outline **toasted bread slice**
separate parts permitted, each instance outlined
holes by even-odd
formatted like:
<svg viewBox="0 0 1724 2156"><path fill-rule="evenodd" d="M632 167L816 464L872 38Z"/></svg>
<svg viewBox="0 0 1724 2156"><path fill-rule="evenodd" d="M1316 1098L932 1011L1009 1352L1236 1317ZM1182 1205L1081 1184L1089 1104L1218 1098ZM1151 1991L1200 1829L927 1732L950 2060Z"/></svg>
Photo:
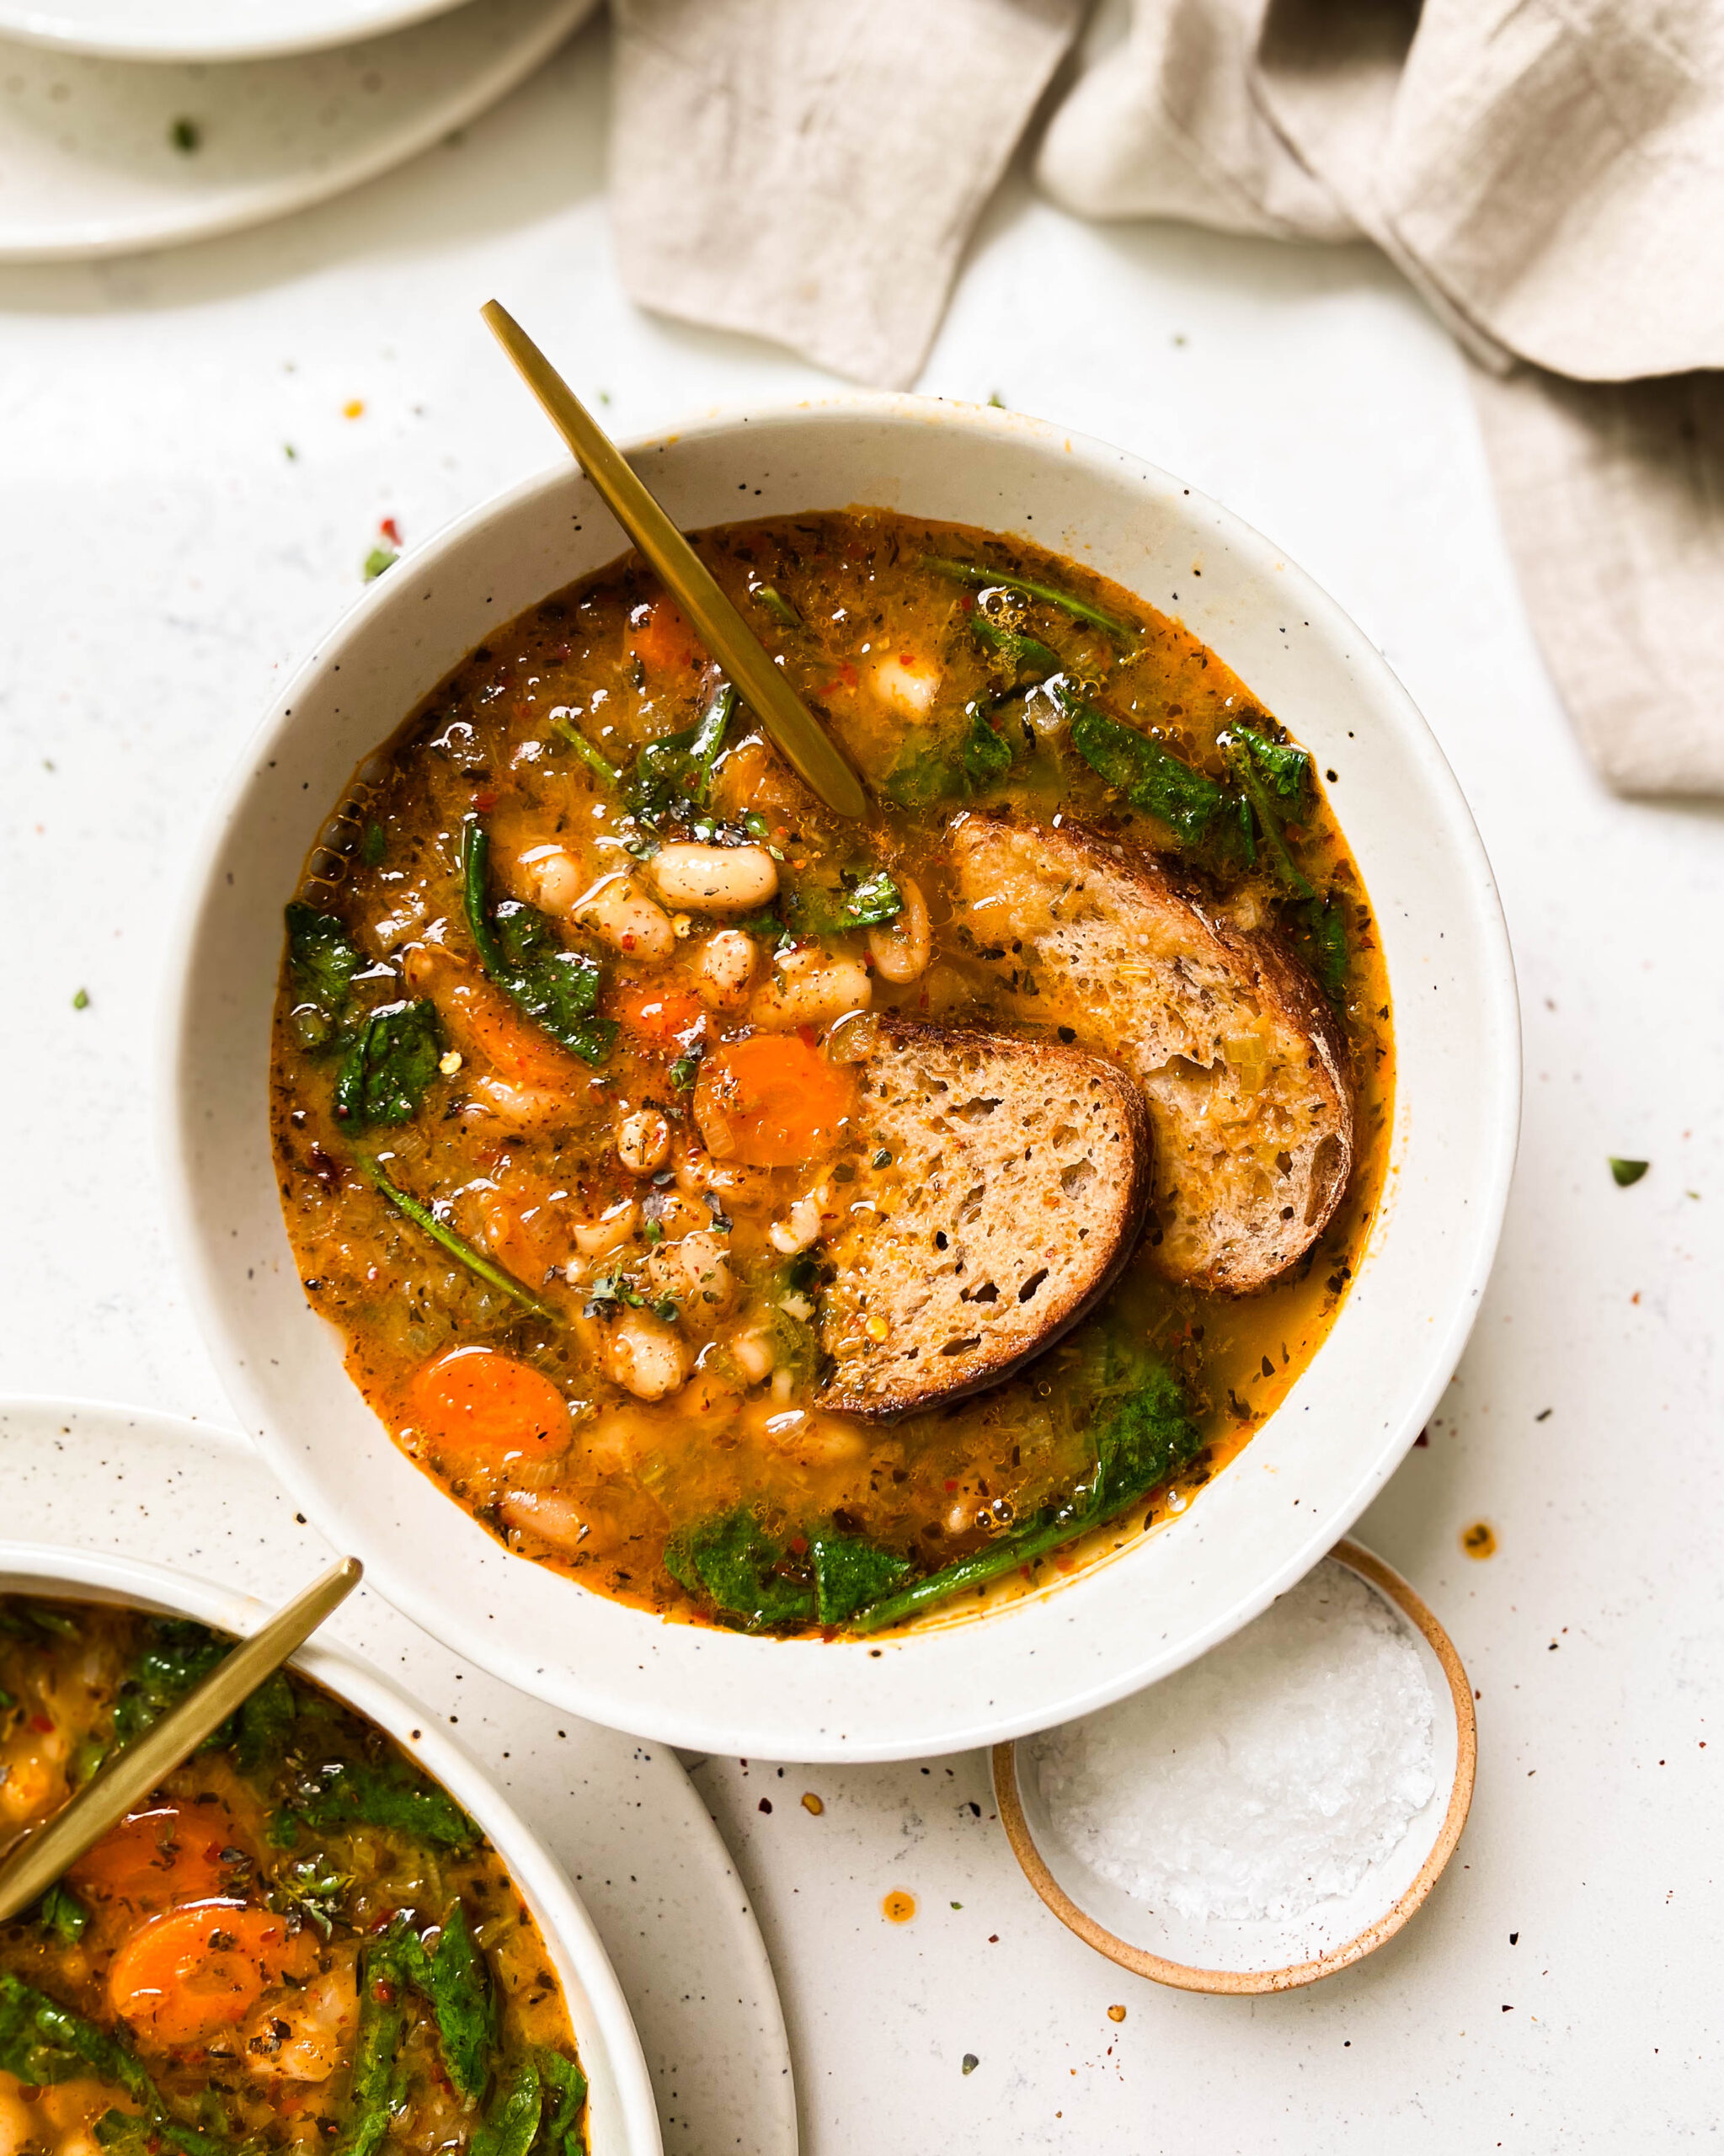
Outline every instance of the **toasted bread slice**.
<svg viewBox="0 0 1724 2156"><path fill-rule="evenodd" d="M1157 860L1074 826L1054 829L969 814L952 830L958 900L953 925L970 951L1000 977L1011 1011L1118 1060L1145 1091L1156 1131L1153 1257L1166 1277L1242 1295L1268 1284L1297 1261L1323 1230L1342 1198L1354 1158L1354 1103L1344 1038L1318 989L1271 937L1236 928Z"/></svg>
<svg viewBox="0 0 1724 2156"><path fill-rule="evenodd" d="M1073 1048L926 1024L883 1012L859 1068L864 1150L841 1230L825 1246L836 1275L820 1300L820 1339L834 1369L820 1398L825 1408L870 1417L895 1414L970 1394L995 1383L1062 1336L1111 1286L1133 1249L1146 1213L1150 1182L1150 1129L1142 1097L1117 1066Z"/></svg>

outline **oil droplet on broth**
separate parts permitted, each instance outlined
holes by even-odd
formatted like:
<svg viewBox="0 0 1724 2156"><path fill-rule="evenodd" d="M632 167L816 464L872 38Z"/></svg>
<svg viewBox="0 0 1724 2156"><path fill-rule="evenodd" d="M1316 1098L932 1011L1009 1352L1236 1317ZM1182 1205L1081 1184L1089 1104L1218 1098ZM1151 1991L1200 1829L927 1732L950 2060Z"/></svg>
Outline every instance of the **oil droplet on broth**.
<svg viewBox="0 0 1724 2156"><path fill-rule="evenodd" d="M917 1905L914 1897L903 1890L893 1890L884 1897L882 1905L883 1913L888 1920L895 1924L907 1923L915 1916Z"/></svg>
<svg viewBox="0 0 1724 2156"><path fill-rule="evenodd" d="M1487 1559L1495 1554L1497 1545L1494 1531L1486 1521L1479 1520L1463 1529L1460 1537L1461 1546L1470 1556L1476 1560Z"/></svg>

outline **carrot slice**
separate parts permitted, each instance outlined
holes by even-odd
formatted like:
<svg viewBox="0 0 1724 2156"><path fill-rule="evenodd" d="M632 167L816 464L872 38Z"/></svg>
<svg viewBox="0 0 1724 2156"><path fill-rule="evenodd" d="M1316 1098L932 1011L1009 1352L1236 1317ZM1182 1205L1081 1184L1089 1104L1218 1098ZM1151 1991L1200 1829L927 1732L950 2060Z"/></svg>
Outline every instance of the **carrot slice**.
<svg viewBox="0 0 1724 2156"><path fill-rule="evenodd" d="M642 985L625 990L618 998L616 1013L627 1030L660 1043L676 1040L695 1030L705 1016L704 1007L697 996L686 991Z"/></svg>
<svg viewBox="0 0 1724 2156"><path fill-rule="evenodd" d="M856 1103L856 1079L849 1070L831 1063L818 1047L798 1034L759 1034L729 1043L702 1061L695 1091L694 1113L707 1148L716 1156L748 1165L774 1167L809 1165L839 1144Z"/></svg>
<svg viewBox="0 0 1724 2156"><path fill-rule="evenodd" d="M189 2044L245 2020L263 1994L290 1977L304 1979L315 1972L318 1949L308 1933L290 1934L286 1918L270 1910L232 1902L213 1900L177 1909L152 1919L123 1942L110 1967L108 1992L113 2009L144 2041L167 2047Z"/></svg>
<svg viewBox="0 0 1724 2156"><path fill-rule="evenodd" d="M140 1916L158 1912L176 1904L218 1897L232 1865L222 1861L223 1849L243 1849L239 1828L226 1806L219 1803L187 1804L163 1801L131 1813L91 1848L71 1869L68 1876L81 1897L98 1905L113 1903Z"/></svg>
<svg viewBox="0 0 1724 2156"><path fill-rule="evenodd" d="M451 1350L421 1368L408 1390L409 1410L417 1428L439 1449L500 1461L510 1457L551 1457L567 1445L573 1432L567 1401L552 1382L526 1364L484 1346L468 1346Z"/></svg>
<svg viewBox="0 0 1724 2156"><path fill-rule="evenodd" d="M630 645L648 670L665 675L693 670L703 663L706 655L684 616L673 600L666 596L651 603L643 622L631 624Z"/></svg>

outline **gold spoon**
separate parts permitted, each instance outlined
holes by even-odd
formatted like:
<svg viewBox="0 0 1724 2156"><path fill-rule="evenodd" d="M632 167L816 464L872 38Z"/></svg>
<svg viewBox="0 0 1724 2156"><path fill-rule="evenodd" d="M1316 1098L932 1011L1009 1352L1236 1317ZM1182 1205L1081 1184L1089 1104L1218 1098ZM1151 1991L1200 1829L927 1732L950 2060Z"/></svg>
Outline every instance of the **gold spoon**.
<svg viewBox="0 0 1724 2156"><path fill-rule="evenodd" d="M347 1556L338 1562L258 1631L238 1645L189 1694L111 1761L0 1867L0 1924L9 1921L40 1897L115 1823L151 1792L271 1675L349 1594L362 1576L360 1561Z"/></svg>
<svg viewBox="0 0 1724 2156"><path fill-rule="evenodd" d="M531 339L499 303L493 300L481 309L482 316L541 403L587 476L793 767L830 810L845 817L862 818L867 801L855 771L809 710L670 517Z"/></svg>

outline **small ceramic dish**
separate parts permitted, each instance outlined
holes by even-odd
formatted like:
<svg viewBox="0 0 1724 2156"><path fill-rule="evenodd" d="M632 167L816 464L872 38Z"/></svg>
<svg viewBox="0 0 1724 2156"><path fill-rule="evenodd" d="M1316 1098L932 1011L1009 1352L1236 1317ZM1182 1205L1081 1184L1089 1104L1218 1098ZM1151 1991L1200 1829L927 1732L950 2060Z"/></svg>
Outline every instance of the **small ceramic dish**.
<svg viewBox="0 0 1724 2156"><path fill-rule="evenodd" d="M1193 1991L1249 1994L1290 1989L1316 1982L1363 1959L1399 1930L1426 1899L1459 1844L1471 1800L1476 1771L1476 1731L1471 1684L1447 1632L1409 1584L1374 1554L1349 1540L1329 1553L1400 1610L1419 1650L1433 1703L1434 1792L1390 1854L1370 1865L1353 1893L1326 1898L1300 1918L1284 1921L1196 1920L1154 1908L1097 1876L1054 1829L1032 1763L1018 1757L1024 1740L995 1747L992 1766L998 1814L1021 1867L1048 1907L1085 1942L1122 1967L1164 1984Z"/></svg>
<svg viewBox="0 0 1724 2156"><path fill-rule="evenodd" d="M314 1642L291 1657L291 1665L386 1731L478 1821L537 1923L563 1993L588 2087L588 2134L592 2156L661 2156L662 2140L649 2073L628 2007L595 1929L562 1870L473 1761L440 1730L437 1719L356 1657L333 1645ZM268 1612L260 1602L152 1562L45 1545L0 1541L0 1593L18 1592L125 1606L190 1619L229 1632L248 1633Z"/></svg>
<svg viewBox="0 0 1724 2156"><path fill-rule="evenodd" d="M1472 1324L1493 1255L1515 1150L1520 1094L1518 1012L1508 940L1489 867L1455 781L1425 724L1366 636L1273 545L1221 507L1132 454L1019 414L911 398L849 396L703 419L629 451L681 529L860 504L1033 536L1181 616L1289 727L1324 770L1374 913L1394 1000L1397 1089L1385 1191L1357 1274L1327 1337L1278 1410L1181 1515L1018 1597L879 1638L783 1641L658 1619L507 1550L403 1454L346 1374L340 1337L308 1303L284 1228L267 1116L270 1024L283 944L282 910L319 830L355 770L455 664L501 622L627 551L624 538L579 472L565 464L480 507L376 581L299 669L243 760L200 847L192 910L178 937L163 1079L168 1201L199 1318L243 1425L328 1538L365 1559L371 1584L435 1636L513 1685L611 1726L691 1748L782 1760L910 1758L979 1746L1073 1718L1165 1676L1233 1633L1309 1570L1347 1529L1403 1457L1448 1382Z"/></svg>

